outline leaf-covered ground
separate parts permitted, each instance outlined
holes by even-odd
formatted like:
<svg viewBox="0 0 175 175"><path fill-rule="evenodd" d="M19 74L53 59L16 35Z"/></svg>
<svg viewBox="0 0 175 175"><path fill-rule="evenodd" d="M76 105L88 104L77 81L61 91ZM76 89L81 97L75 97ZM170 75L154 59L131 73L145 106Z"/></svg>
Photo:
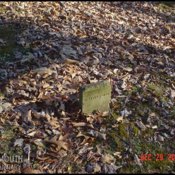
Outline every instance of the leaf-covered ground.
<svg viewBox="0 0 175 175"><path fill-rule="evenodd" d="M22 165L19 170L4 170L5 172L42 173L161 173L175 173L175 13L174 4L163 4L154 2L0 2L0 152L0 159L5 153L9 156L18 155L27 156L26 147L30 146L30 159L31 165ZM112 87L111 111L109 116L99 113L85 117L80 113L78 105L78 90L82 85L107 79L111 79ZM141 161L142 154L151 154L151 160ZM160 158L163 153L163 159Z"/></svg>

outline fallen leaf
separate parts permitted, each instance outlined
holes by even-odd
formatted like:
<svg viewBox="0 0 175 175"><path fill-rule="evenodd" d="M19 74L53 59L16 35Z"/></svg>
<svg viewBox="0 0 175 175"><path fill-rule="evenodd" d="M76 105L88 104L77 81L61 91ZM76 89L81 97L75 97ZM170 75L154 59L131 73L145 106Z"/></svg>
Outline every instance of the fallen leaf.
<svg viewBox="0 0 175 175"><path fill-rule="evenodd" d="M87 124L84 122L72 122L73 126L78 127L86 126Z"/></svg>
<svg viewBox="0 0 175 175"><path fill-rule="evenodd" d="M109 164L116 161L115 160L115 159L112 155L108 154L104 154L102 157L102 162L104 163L108 163Z"/></svg>

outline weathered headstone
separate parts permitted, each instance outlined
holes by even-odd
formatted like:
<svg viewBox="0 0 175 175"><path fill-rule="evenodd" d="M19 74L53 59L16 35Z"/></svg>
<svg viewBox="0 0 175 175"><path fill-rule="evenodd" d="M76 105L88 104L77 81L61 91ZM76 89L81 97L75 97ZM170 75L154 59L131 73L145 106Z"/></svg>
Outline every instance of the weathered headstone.
<svg viewBox="0 0 175 175"><path fill-rule="evenodd" d="M80 88L80 102L82 113L83 113L88 115L97 110L101 112L108 111L109 111L109 105L111 98L111 90L112 90L110 82L106 80L107 81L103 81L96 83L83 86L85 87Z"/></svg>

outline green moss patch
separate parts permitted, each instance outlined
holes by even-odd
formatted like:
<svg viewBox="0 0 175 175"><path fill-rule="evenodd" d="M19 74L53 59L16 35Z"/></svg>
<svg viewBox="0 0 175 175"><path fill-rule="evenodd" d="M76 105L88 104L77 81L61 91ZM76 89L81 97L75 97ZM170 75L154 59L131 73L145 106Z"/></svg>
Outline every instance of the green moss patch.
<svg viewBox="0 0 175 175"><path fill-rule="evenodd" d="M6 154L9 156L18 155L22 155L23 152L21 148L19 147L15 147L13 146L14 142L18 135L17 132L16 127L14 126L5 125L5 127L4 125L2 130L1 128L0 137L0 141L1 139L0 146L0 153L1 155Z"/></svg>

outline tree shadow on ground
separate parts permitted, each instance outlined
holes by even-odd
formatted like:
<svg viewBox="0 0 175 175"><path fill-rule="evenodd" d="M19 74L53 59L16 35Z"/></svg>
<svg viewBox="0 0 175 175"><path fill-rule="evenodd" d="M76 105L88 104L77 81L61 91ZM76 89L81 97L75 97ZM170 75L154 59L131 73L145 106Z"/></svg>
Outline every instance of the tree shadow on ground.
<svg viewBox="0 0 175 175"><path fill-rule="evenodd" d="M166 49L164 50L152 45L146 44L133 38L130 40L127 39L128 32L132 35L131 27L120 25L116 26L119 33L124 38L120 39L115 36L111 39L104 39L96 35L91 35L88 37L83 37L72 35L71 32L60 29L53 31L47 23L43 25L37 25L31 22L27 22L27 19L23 18L20 21L12 20L1 22L0 28L2 29L0 32L0 38L2 39L0 51L0 90L2 91L11 80L21 76L26 73L39 68L51 66L53 64L64 64L64 60L68 58L70 59L77 60L79 63L84 62L90 67L99 65L104 65L105 69L115 68L122 69L120 65L128 67L128 65L134 68L140 64L144 64L148 66L145 70L155 70L149 66L155 60L146 60L140 56L144 51L145 48L148 56L163 55L165 54L172 58L174 54L174 49ZM123 11L130 10L133 12L144 13L151 15L147 10L147 8L141 5L138 11L134 8L134 3L128 2L126 4L122 2L118 2L114 4L110 2L111 3L106 3L112 5L115 11L115 6L120 7ZM126 52L135 53L132 62L127 57L122 54ZM62 24L66 23L66 18L61 17ZM83 30L87 31L93 29L85 26ZM162 66L158 65L157 73L160 72ZM142 34L143 36L150 36L148 32ZM133 42L136 46L131 46ZM91 77L91 70L89 74Z"/></svg>
<svg viewBox="0 0 175 175"><path fill-rule="evenodd" d="M106 68L111 67L106 64L106 61L111 61L114 67L118 68L120 63L125 61L120 58L120 54L118 50L113 46L118 45L125 50L129 49L129 44L128 47L123 47L121 39L114 38L113 40L109 39L102 39L97 36L93 36L81 38L77 36L70 34L65 37L64 31L57 31L53 32L49 30L49 26L37 26L34 24L26 22L24 17L23 22L15 21L7 21L1 24L0 38L2 39L0 51L1 56L0 63L1 74L0 79L1 80L0 87L1 87L7 82L11 79L16 78L17 76L40 67L47 66L51 63L62 63L66 57L77 60L82 62L88 57L87 63L96 57L100 60L100 64L104 64ZM132 39L132 43L136 43L136 45L142 45L148 49L149 54L163 54L167 52L150 45L145 45L144 43L140 43L134 39ZM127 6L122 5L123 10L132 10L133 12L132 6L127 5ZM125 27L124 32L120 34L125 36L125 32L131 28ZM105 44L107 49L100 50ZM30 37L28 38L24 33L28 32ZM143 13L147 13L147 11L143 9ZM134 52L138 49L132 48ZM120 2L116 5L121 5L122 2ZM170 52L173 57L174 52ZM6 70L10 70L10 74L6 71ZM122 28L123 26L118 26L118 28ZM109 53L113 50L113 54ZM66 46L64 50L62 49Z"/></svg>

